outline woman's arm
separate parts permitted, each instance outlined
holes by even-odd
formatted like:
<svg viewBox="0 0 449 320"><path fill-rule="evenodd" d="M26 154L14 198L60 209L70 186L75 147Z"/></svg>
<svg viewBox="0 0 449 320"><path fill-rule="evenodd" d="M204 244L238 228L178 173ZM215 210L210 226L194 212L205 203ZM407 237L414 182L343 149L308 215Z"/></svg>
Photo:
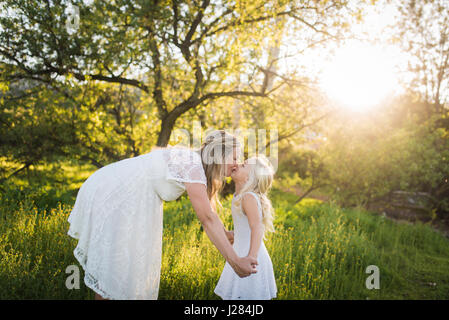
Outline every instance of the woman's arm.
<svg viewBox="0 0 449 320"><path fill-rule="evenodd" d="M203 184L195 183L185 183L187 193L194 209L198 217L201 222L206 233L212 242L217 248L226 260L240 277L248 276L252 273L256 273L255 265L257 264L257 260L253 258L243 257L238 257L226 236L224 227L217 214L213 212L208 198L206 188Z"/></svg>
<svg viewBox="0 0 449 320"><path fill-rule="evenodd" d="M258 207L257 201L254 196L249 194L245 194L242 199L242 208L248 219L248 221L251 231L250 249L249 250L248 256L256 259L262 242L263 234L263 226Z"/></svg>

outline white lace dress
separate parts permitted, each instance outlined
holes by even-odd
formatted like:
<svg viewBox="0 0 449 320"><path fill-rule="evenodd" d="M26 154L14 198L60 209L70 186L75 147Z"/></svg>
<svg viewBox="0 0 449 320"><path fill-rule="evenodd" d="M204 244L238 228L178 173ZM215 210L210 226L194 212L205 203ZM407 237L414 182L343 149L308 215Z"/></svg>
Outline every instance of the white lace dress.
<svg viewBox="0 0 449 320"><path fill-rule="evenodd" d="M70 224L68 234L79 241L73 253L85 272L84 281L86 285L104 298L113 299L158 299L162 250L163 202L177 199L185 190L184 182L207 184L200 155L191 149L183 148L166 148L154 150L146 154L112 163L94 172L83 184L78 192L74 206L68 220Z"/></svg>
<svg viewBox="0 0 449 320"><path fill-rule="evenodd" d="M244 278L240 278L231 267L227 261L223 270L214 292L224 300L268 300L276 297L277 289L271 260L263 241L263 239L257 256L258 264L256 273ZM234 242L233 247L239 257L247 256L250 248L251 235L251 231L247 217L242 211L241 206L237 207L234 202L240 195L232 199L232 213L234 228ZM256 198L258 205L260 215L260 219L262 219L261 203L258 194L251 192L247 192Z"/></svg>

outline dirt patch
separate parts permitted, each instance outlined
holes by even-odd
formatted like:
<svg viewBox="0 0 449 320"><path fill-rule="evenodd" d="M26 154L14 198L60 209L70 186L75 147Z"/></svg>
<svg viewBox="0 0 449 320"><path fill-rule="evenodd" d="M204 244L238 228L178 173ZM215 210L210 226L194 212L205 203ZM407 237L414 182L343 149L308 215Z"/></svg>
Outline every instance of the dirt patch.
<svg viewBox="0 0 449 320"><path fill-rule="evenodd" d="M449 218L443 219L436 215L432 215L431 210L427 207L425 199L426 195L423 193L412 193L399 191L394 193L392 197L387 201L373 203L366 207L366 209L400 223L408 223L412 224L419 221L423 223L428 224L435 230L449 239ZM328 201L330 197L315 191L307 195L307 198L317 199L323 201ZM305 191L298 187L291 187L282 190L282 191L292 193L298 196L298 199Z"/></svg>
<svg viewBox="0 0 449 320"><path fill-rule="evenodd" d="M419 221L426 224L430 225L435 231L439 232L446 237L449 238L449 219L443 219L436 217L432 217L428 214L420 212L413 212L410 210L403 210L396 208L391 208L383 210L373 209L371 206L368 210L383 216L399 223L408 223L412 224Z"/></svg>
<svg viewBox="0 0 449 320"><path fill-rule="evenodd" d="M435 214L432 210L430 202L428 200L429 195L422 192L417 192L395 191L385 200L370 204L367 208L368 210L382 215L399 222L404 222L415 223L418 221L430 225L435 230L441 233L446 237L449 238L449 219L444 219Z"/></svg>

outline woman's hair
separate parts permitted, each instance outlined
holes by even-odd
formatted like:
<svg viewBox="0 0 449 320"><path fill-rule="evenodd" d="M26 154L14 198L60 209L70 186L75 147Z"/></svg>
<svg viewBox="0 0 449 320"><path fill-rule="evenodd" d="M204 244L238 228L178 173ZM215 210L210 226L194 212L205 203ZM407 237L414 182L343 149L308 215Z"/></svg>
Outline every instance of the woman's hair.
<svg viewBox="0 0 449 320"><path fill-rule="evenodd" d="M230 134L223 130L217 130L207 135L205 141L198 151L201 156L203 166L207 181L207 193L214 210L217 210L216 206L221 205L218 198L219 192L223 189L225 177L225 164L229 161L229 156L233 156L234 148L239 153L239 144L238 140L234 135Z"/></svg>
<svg viewBox="0 0 449 320"><path fill-rule="evenodd" d="M253 192L259 195L262 212L262 220L264 228L264 231L274 232L273 219L274 211L271 202L268 197L268 192L272 185L274 173L274 170L269 160L265 156L260 155L247 159L247 164L251 165L247 181L242 188L239 194L243 195L247 192ZM240 207L241 201L243 197L241 197L236 200L237 207Z"/></svg>

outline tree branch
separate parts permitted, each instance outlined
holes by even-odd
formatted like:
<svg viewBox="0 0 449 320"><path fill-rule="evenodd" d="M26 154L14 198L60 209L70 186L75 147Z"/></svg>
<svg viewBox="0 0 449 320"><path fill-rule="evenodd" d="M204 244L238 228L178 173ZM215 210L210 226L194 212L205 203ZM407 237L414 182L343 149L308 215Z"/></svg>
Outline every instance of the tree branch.
<svg viewBox="0 0 449 320"><path fill-rule="evenodd" d="M203 2L187 34L185 40L184 38L183 44L188 46L191 44L191 40L196 30L204 15L204 11L205 11L210 2L210 0L203 0Z"/></svg>
<svg viewBox="0 0 449 320"><path fill-rule="evenodd" d="M288 138L296 134L307 127L311 126L317 123L326 117L331 113L329 112L311 122L312 123L305 124L294 130L293 131L283 135L279 135L277 139L270 140L265 146L265 150L266 149L273 143L275 143Z"/></svg>

